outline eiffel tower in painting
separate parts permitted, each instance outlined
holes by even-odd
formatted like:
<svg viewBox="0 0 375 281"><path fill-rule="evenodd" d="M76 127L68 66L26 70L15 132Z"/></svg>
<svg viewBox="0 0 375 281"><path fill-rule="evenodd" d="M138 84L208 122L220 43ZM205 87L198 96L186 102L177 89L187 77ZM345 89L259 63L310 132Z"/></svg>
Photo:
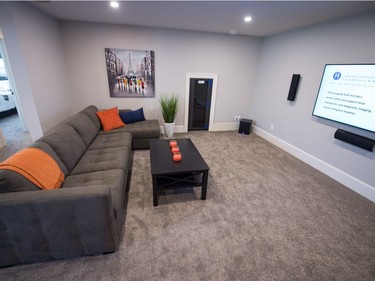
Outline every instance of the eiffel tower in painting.
<svg viewBox="0 0 375 281"><path fill-rule="evenodd" d="M135 76L135 74L132 66L130 52L129 53L129 65L127 73L127 76Z"/></svg>

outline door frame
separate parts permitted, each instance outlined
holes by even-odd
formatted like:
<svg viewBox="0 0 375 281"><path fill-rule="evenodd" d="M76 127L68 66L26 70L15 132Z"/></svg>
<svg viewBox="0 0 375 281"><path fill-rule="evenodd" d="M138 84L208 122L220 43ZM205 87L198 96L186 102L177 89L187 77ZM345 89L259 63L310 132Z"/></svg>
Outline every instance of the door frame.
<svg viewBox="0 0 375 281"><path fill-rule="evenodd" d="M13 95L14 100L17 111L18 116L21 122L22 128L23 126L24 131L28 131L28 128L26 122L25 122L23 113L22 109L20 105L19 97L14 83L13 77L7 55L5 51L5 47L4 40L1 35L0 38L0 52L3 59L6 72Z"/></svg>
<svg viewBox="0 0 375 281"><path fill-rule="evenodd" d="M188 123L189 111L190 89L190 79L213 79L211 98L210 114L208 130L209 131L213 128L214 120L214 116L216 104L217 86L218 74L212 73L187 73L186 75L185 92L185 108L184 123L183 132L188 132Z"/></svg>

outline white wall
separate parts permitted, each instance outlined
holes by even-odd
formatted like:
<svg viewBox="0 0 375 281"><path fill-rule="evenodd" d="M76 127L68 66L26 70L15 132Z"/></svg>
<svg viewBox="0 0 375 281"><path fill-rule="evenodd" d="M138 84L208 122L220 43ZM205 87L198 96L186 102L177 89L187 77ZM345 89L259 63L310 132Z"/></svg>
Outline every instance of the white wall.
<svg viewBox="0 0 375 281"><path fill-rule="evenodd" d="M14 15L16 12L16 6L7 2L0 2L0 28L3 34L4 42L4 50L9 62L9 70L14 81L14 90L18 96L19 100L19 105L21 108L23 117L32 139L35 140L43 134L35 104L29 80L28 74L26 70L24 57L23 56L18 34L17 33L16 25Z"/></svg>
<svg viewBox="0 0 375 281"><path fill-rule="evenodd" d="M65 21L59 22L25 3L0 2L0 28L3 32L7 52L25 116L33 139L41 135L41 129L46 130L73 113L90 104L103 108L117 105L121 108L145 108L146 118L160 118L157 99L110 98L109 94L104 55L104 48L150 49L155 51L156 73L156 94L177 92L181 97L180 109L184 109L185 73L218 73L218 87L214 124L235 124L233 118L236 114L254 119L257 133L274 142L303 160L371 199L375 202L375 175L374 154L334 139L335 128L342 128L375 139L375 134L317 119L311 115L323 68L326 63L374 62L375 30L375 13L361 15L314 26L266 38L263 44L261 38L224 35L207 33ZM292 73L300 73L302 77L296 101L291 103L286 100ZM184 125L183 112L179 113L176 125ZM275 130L269 130L272 123Z"/></svg>
<svg viewBox="0 0 375 281"><path fill-rule="evenodd" d="M324 65L330 63L375 63L374 49L375 43L375 13L361 15L334 21L266 38L263 46L256 91L251 110L251 115L254 120L259 133L274 142L285 148L314 166L375 201L375 154L359 148L334 139L334 134L337 128L341 128L365 136L375 139L375 134L313 117L312 112ZM302 74L296 100L292 102L286 101L293 73ZM275 126L271 131L271 124Z"/></svg>
<svg viewBox="0 0 375 281"><path fill-rule="evenodd" d="M174 92L180 95L180 110L176 121L176 125L183 125L184 113L185 78L187 73L213 73L218 74L218 88L216 100L215 123L229 123L235 125L234 118L235 114L245 116L251 103L263 39L252 37L236 36L197 32L181 31L166 29L148 28L103 24L63 21L61 24L62 38L67 67L67 73L74 97L74 103L77 110L90 104L94 104L101 108L114 107L135 109L144 106L146 118L160 118L160 112L157 98L110 98L105 64L104 49L108 48L151 50L155 51L156 96L165 93L169 94Z"/></svg>
<svg viewBox="0 0 375 281"><path fill-rule="evenodd" d="M22 3L1 3L1 16L0 27L3 32L6 49L17 90L17 94L20 96L21 106L33 140L41 136L41 130L45 131L64 119L73 112L71 105L72 101L65 76L65 65L59 29L58 22L54 19L28 4Z"/></svg>

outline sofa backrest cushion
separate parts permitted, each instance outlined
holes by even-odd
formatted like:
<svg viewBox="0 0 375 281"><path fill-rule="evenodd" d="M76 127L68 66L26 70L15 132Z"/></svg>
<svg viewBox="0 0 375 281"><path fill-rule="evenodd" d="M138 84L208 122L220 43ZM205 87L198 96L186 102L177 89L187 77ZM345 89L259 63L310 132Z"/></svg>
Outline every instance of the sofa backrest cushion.
<svg viewBox="0 0 375 281"><path fill-rule="evenodd" d="M69 173L75 166L82 156L86 150L86 146L84 142L80 136L77 132L72 126L68 124L63 123L58 125L49 132L44 136L36 141L47 143L61 160L67 169Z"/></svg>
<svg viewBox="0 0 375 281"><path fill-rule="evenodd" d="M75 129L82 139L87 147L89 146L96 136L98 134L99 130L95 125L94 123L88 115L82 112L80 112L72 117L67 123L71 125Z"/></svg>
<svg viewBox="0 0 375 281"><path fill-rule="evenodd" d="M0 172L0 193L10 192L27 191L40 191L41 189L26 178L18 173L10 170L1 169Z"/></svg>
<svg viewBox="0 0 375 281"><path fill-rule="evenodd" d="M101 129L101 125L99 120L96 114L96 113L98 110L97 106L91 105L81 111L81 113L83 113L85 114L92 120L98 131Z"/></svg>
<svg viewBox="0 0 375 281"><path fill-rule="evenodd" d="M46 143L38 141L39 142L35 142L31 147L34 147L40 149L48 154L54 159L61 170L64 174L66 177L68 173L68 172L67 168L61 160L49 145Z"/></svg>
<svg viewBox="0 0 375 281"><path fill-rule="evenodd" d="M6 192L25 191L39 191L42 190L25 177L16 172L10 170L0 169L0 193ZM68 173L67 169L61 160L47 143L37 141L32 145L30 147L38 148L50 155L54 159L61 170L66 176Z"/></svg>

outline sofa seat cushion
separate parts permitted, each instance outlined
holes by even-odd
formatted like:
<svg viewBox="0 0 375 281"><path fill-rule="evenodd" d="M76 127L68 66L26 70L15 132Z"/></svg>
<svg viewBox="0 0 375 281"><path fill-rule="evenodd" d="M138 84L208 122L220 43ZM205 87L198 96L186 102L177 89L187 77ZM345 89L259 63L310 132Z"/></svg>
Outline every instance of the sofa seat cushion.
<svg viewBox="0 0 375 281"><path fill-rule="evenodd" d="M82 187L86 185L88 189L91 186L105 185L109 187L111 192L112 202L114 208L114 212L115 218L122 218L122 209L125 191L124 182L126 182L125 175L124 171L120 169L116 169L112 170L94 172L76 175L71 175L67 177L61 188L68 188L80 186Z"/></svg>
<svg viewBox="0 0 375 281"><path fill-rule="evenodd" d="M81 159L76 166L71 172L71 175L94 172L99 171L103 171L115 169L121 169L125 171L129 170L129 161L131 150L131 148L107 148L103 149L88 150Z"/></svg>
<svg viewBox="0 0 375 281"><path fill-rule="evenodd" d="M159 138L160 136L160 129L158 121L154 119L150 120L147 120L134 123L130 124L128 124L124 127L119 128L108 132L100 131L99 130L99 134L113 134L123 132L130 132L132 135L133 139L142 139Z"/></svg>
<svg viewBox="0 0 375 281"><path fill-rule="evenodd" d="M89 148L89 150L94 149L112 148L125 147L131 148L132 140L132 135L127 132L123 132L125 133L109 134L102 134L97 136L97 137L92 143Z"/></svg>
<svg viewBox="0 0 375 281"><path fill-rule="evenodd" d="M68 172L72 170L78 162L86 150L87 148L84 142L75 129L71 125L65 124L60 124L53 129L44 136L40 138L37 142L41 141L48 144L65 165L68 171Z"/></svg>

